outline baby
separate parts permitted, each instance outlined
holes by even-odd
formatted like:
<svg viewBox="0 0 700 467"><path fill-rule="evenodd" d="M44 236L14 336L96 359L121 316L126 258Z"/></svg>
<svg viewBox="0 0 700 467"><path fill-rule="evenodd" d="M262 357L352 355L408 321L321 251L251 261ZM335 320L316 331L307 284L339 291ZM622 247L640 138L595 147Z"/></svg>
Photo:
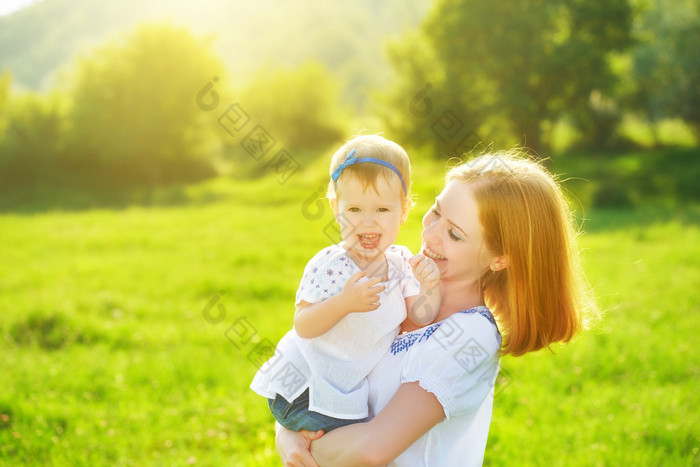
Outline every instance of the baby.
<svg viewBox="0 0 700 467"><path fill-rule="evenodd" d="M420 254L414 257L406 247L394 245L401 225L405 223L410 207L410 164L406 152L397 144L377 135L356 137L345 144L334 154L331 163L328 197L343 240L320 251L307 264L297 293L294 326L279 342L274 356L260 368L250 388L267 399L273 415L282 426L291 430L329 431L344 425L365 421L368 415L368 383L366 377L390 347L406 317L419 326L433 322L440 306L439 271L434 261Z"/></svg>

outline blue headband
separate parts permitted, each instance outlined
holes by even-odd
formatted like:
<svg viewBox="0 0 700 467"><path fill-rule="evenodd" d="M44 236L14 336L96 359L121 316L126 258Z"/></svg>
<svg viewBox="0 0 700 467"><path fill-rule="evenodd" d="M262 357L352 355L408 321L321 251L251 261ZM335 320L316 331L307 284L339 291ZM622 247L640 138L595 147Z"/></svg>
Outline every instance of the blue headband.
<svg viewBox="0 0 700 467"><path fill-rule="evenodd" d="M355 149L353 148L348 155L345 161L336 168L331 177L337 190L337 181L343 170L352 165L359 163L372 163L384 166L396 173L400 180L403 188L404 194L405 196L407 193L407 189L403 178L399 170L392 164L383 160L371 157L361 157L363 158L354 157Z"/></svg>

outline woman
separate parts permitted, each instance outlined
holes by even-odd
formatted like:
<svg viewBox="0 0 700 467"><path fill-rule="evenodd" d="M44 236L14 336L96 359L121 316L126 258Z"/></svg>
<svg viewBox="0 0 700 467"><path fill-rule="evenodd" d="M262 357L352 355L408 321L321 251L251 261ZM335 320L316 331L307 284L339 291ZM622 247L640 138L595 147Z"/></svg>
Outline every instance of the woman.
<svg viewBox="0 0 700 467"><path fill-rule="evenodd" d="M337 429L324 436L322 432L291 432L278 426L276 442L282 459L289 466L394 465L398 466L451 465L482 465L492 410L493 390L501 354L517 356L560 342L567 342L581 329L582 315L588 303L579 267L569 209L558 185L541 166L517 153L499 153L483 156L449 170L446 186L423 219L422 252L436 261L440 270L441 305L435 323L419 329L402 328L403 333L369 376L372 420Z"/></svg>

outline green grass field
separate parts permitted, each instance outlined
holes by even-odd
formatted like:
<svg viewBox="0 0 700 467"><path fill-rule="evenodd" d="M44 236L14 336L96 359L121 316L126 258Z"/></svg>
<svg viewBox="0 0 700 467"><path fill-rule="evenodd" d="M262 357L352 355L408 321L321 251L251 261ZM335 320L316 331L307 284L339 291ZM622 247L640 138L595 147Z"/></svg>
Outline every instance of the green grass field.
<svg viewBox="0 0 700 467"><path fill-rule="evenodd" d="M278 465L271 421L265 402L247 388L256 370L256 347L276 342L291 326L294 294L305 262L329 241L329 211L314 204L321 179L299 173L282 186L271 177L254 182L215 181L187 191L188 204L104 210L0 215L0 464L5 465ZM700 320L700 230L697 212L689 208L681 212L586 212L582 242L585 268L606 316L595 331L585 333L572 344L518 358L504 357L486 456L486 465L700 465L700 362L695 344ZM399 241L415 251L419 244L420 218L440 188L440 167L418 167L417 203Z"/></svg>

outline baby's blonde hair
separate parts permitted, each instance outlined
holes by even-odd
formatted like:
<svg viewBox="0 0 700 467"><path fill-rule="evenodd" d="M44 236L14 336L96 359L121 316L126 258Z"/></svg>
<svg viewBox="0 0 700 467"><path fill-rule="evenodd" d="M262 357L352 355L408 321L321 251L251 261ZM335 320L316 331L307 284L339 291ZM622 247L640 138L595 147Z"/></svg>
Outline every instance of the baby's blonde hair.
<svg viewBox="0 0 700 467"><path fill-rule="evenodd" d="M406 201L410 200L411 176L411 170L409 158L405 150L396 143L378 135L365 135L355 137L347 142L336 151L331 160L329 174L332 175L335 171L346 159L351 150L355 149L355 157L372 157L392 164L401 174L406 186L406 193L400 186L401 196ZM340 179L348 176L355 177L361 181L365 190L371 187L377 192L377 180L381 174L387 182L398 176L391 169L374 163L358 163L345 168L340 175ZM335 182L330 181L326 197L331 200L337 197Z"/></svg>
<svg viewBox="0 0 700 467"><path fill-rule="evenodd" d="M594 308L580 267L571 212L559 185L540 163L530 160L520 149L484 155L450 170L446 180L470 184L477 202L486 245L493 254L507 257L508 267L496 272L488 270L480 279L486 303L493 310L504 338L503 353L517 356L549 346L556 342L568 342L581 329L584 312Z"/></svg>

